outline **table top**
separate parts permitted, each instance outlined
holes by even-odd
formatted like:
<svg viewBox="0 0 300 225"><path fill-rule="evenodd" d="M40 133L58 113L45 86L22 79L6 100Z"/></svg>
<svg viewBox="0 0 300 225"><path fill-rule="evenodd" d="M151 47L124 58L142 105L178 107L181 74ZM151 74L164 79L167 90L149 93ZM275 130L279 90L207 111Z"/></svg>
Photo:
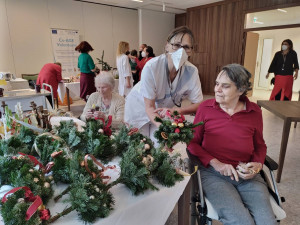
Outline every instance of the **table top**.
<svg viewBox="0 0 300 225"><path fill-rule="evenodd" d="M113 209L107 218L99 218L92 224L95 225L164 225L167 220L188 183L190 176L185 176L183 181L177 183L172 187L166 187L159 184L155 181L151 182L160 189L158 191L148 190L143 194L134 196L124 184L119 184L111 188L110 191L113 195L115 202ZM80 221L76 212L77 211L72 211L72 212L54 222L53 225L84 225L83 221ZM46 207L50 209L52 215L55 215L63 210L67 207L71 205L65 201L69 195L64 195L56 204L52 198L46 206ZM107 170L104 175L112 176L111 182L118 178L120 169L118 163L121 158L117 157L108 165L115 165L118 167L114 170ZM53 187L55 191L54 197L62 192L67 186L67 185L59 183ZM4 225L1 214L0 215L0 225ZM5 194L8 190L1 193Z"/></svg>
<svg viewBox="0 0 300 225"><path fill-rule="evenodd" d="M48 90L41 89L41 91L40 93L36 93L34 89L17 89L19 90L6 91L4 92L4 96L2 97L0 97L0 101L4 101L18 99L28 98L33 97L42 96L46 96L51 95L51 92L47 91Z"/></svg>
<svg viewBox="0 0 300 225"><path fill-rule="evenodd" d="M300 121L300 101L272 101L262 100L258 100L257 103L260 106L268 110L273 113L279 117L283 119L289 119L292 121Z"/></svg>

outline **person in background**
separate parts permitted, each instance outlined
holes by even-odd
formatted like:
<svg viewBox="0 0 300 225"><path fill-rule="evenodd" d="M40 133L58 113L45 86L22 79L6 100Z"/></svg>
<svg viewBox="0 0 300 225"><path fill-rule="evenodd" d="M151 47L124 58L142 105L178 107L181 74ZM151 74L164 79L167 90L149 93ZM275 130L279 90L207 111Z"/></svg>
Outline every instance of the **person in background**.
<svg viewBox="0 0 300 225"><path fill-rule="evenodd" d="M153 48L151 46L147 46L147 48L146 46L142 52L142 55L143 57L141 61L137 60L137 67L136 67L139 72L139 80L141 80L141 77L142 71L145 65L148 61L154 57L155 57L155 54L153 52Z"/></svg>
<svg viewBox="0 0 300 225"><path fill-rule="evenodd" d="M128 95L133 85L133 82L131 68L129 62L129 58L126 54L129 50L129 43L122 41L119 44L117 51L117 54L116 63L119 75L119 94L124 97Z"/></svg>
<svg viewBox="0 0 300 225"><path fill-rule="evenodd" d="M270 100L282 100L280 101L286 100L291 101L292 95L293 80L296 80L298 77L299 66L298 62L297 53L293 49L293 42L289 39L287 39L282 42L281 51L277 51L272 61L265 79L268 79L270 73L275 73L275 78L274 87L270 96Z"/></svg>
<svg viewBox="0 0 300 225"><path fill-rule="evenodd" d="M188 27L184 26L175 29L171 32L167 39L165 47L165 53L150 60L143 69L141 80L132 90L127 97L125 105L125 115L124 120L130 125L139 129L142 134L148 136L155 142L157 142L153 135L154 131L159 127L160 123L154 121L155 117L165 117L167 111L174 112L175 110L184 115L188 114L195 113L199 105L203 98L199 76L197 68L188 61L188 57L192 54L194 39L192 32ZM189 99L192 103L181 108L182 99Z"/></svg>
<svg viewBox="0 0 300 225"><path fill-rule="evenodd" d="M143 51L146 46L147 48L147 44L141 44L139 48L139 53L138 60L141 61L143 57L142 54Z"/></svg>
<svg viewBox="0 0 300 225"><path fill-rule="evenodd" d="M246 96L248 90L251 90L250 74L243 66L236 64L231 64L222 68L216 79L215 90L215 99L210 99L201 103L197 111L194 121L195 124L203 120L204 124L195 128L194 137L186 149L191 160L199 165L203 190L206 198L210 201L213 207L216 211L223 225L278 225L270 203L270 198L267 186L259 172L263 166L266 155L266 146L263 136L263 127L262 112L258 105L250 101Z"/></svg>
<svg viewBox="0 0 300 225"><path fill-rule="evenodd" d="M117 93L113 92L115 83L114 78L109 74L104 73L96 76L95 81L95 85L97 92L92 93L88 99L80 119L84 121L89 118L103 118L105 121L110 114L112 117L112 128L117 128L123 122L124 114L124 108L125 102L124 98ZM96 108L99 107L98 111Z"/></svg>
<svg viewBox="0 0 300 225"><path fill-rule="evenodd" d="M90 95L96 91L94 80L95 76L95 72L97 69L92 58L89 54L89 52L94 50L90 44L87 41L83 41L74 49L82 54L79 55L78 62L78 69L79 67L81 73L80 76L80 96L83 100L87 101L86 97Z"/></svg>
<svg viewBox="0 0 300 225"><path fill-rule="evenodd" d="M129 57L130 59L129 61L131 68L133 80L133 86L139 82L139 77L137 69L136 70L137 64L137 52L136 50L132 50Z"/></svg>
<svg viewBox="0 0 300 225"><path fill-rule="evenodd" d="M62 72L61 63L57 62L55 63L48 63L43 66L38 76L36 84L40 85L42 89L42 84L45 83L51 85L53 90L53 96L56 100L58 96L57 91L58 87L58 83L63 82L62 79ZM51 96L47 96L47 98L49 101L52 106L52 101ZM46 86L45 89L49 91L50 91L50 88Z"/></svg>

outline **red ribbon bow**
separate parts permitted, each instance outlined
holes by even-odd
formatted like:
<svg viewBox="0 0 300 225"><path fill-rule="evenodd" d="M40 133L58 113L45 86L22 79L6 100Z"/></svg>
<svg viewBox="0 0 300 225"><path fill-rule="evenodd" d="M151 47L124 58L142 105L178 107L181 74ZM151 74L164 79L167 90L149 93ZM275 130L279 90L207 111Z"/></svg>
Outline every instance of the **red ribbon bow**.
<svg viewBox="0 0 300 225"><path fill-rule="evenodd" d="M94 119L98 119L102 121L103 123L104 128L103 126L103 128L104 134L110 137L112 134L112 129L111 131L110 127L112 123L112 117L110 114L108 117L108 121L106 125L105 122L106 121L102 118L96 118Z"/></svg>
<svg viewBox="0 0 300 225"><path fill-rule="evenodd" d="M31 202L33 202L29 207L27 210L26 215L25 221L26 220L27 222L42 204L43 204L41 198L37 195L38 196L34 196L29 187L24 186L22 187L18 187L13 189L6 193L2 199L2 203L5 203L7 200L7 195L14 193L19 190L21 189L25 190L25 200Z"/></svg>
<svg viewBox="0 0 300 225"><path fill-rule="evenodd" d="M40 170L41 169L45 169L44 168L43 164L38 161L34 156L28 155L24 153L20 152L17 153L23 156L27 156L30 160L30 161L34 163L34 166L39 165Z"/></svg>

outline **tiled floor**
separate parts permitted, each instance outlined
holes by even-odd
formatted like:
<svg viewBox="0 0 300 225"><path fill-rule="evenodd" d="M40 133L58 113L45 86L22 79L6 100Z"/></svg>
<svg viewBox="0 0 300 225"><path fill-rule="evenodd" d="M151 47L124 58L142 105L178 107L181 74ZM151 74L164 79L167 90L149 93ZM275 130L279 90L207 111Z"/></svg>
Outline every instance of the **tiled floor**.
<svg viewBox="0 0 300 225"><path fill-rule="evenodd" d="M283 171L281 182L278 186L281 196L285 196L286 202L282 205L287 214L287 218L280 223L283 225L296 225L300 224L299 219L300 221L300 196L299 192L300 188L300 140L300 122L295 129L292 123L288 144L286 156ZM283 124L282 120L271 113L263 109L264 131L264 136L268 149L268 155L272 157L276 161L278 161L281 139ZM270 95L270 91L259 91L255 90L251 100L255 102L259 99L267 100ZM71 106L71 110L75 116L79 116L81 113L84 106L84 101L77 101ZM166 224L167 225L173 225L177 224L177 209L174 210ZM293 100L298 100L298 93L294 93ZM213 97L211 96L205 96L205 99ZM185 152L183 152L183 156L186 157ZM218 221L213 224L220 224Z"/></svg>

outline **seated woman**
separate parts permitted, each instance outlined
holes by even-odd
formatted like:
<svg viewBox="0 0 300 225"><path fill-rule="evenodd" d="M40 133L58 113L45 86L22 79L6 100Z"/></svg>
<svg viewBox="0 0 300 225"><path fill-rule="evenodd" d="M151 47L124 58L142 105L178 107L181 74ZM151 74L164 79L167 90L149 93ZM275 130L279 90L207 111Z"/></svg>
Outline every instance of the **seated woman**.
<svg viewBox="0 0 300 225"><path fill-rule="evenodd" d="M95 81L95 86L97 91L90 95L80 118L84 121L89 118L103 118L106 120L109 115L113 116L112 117L112 128L117 128L123 122L124 116L124 109L125 101L123 97L113 91L114 89L115 82L113 78L110 74L104 74L106 73L96 76ZM93 109L94 105L97 109Z"/></svg>
<svg viewBox="0 0 300 225"><path fill-rule="evenodd" d="M259 225L273 225L277 224L270 203L268 189L263 179L259 173L265 160L266 152L266 146L263 137L262 111L255 103L249 101L246 95L247 91L251 89L251 84L249 80L251 75L243 66L236 64L232 64L224 67L217 77L215 87L215 99L210 99L200 104L194 122L197 123L203 121L205 125L195 128L194 138L190 143L188 147L188 153L192 154L191 158L197 157L200 161L201 178L203 189L205 195L217 212L221 220L224 225Z"/></svg>

